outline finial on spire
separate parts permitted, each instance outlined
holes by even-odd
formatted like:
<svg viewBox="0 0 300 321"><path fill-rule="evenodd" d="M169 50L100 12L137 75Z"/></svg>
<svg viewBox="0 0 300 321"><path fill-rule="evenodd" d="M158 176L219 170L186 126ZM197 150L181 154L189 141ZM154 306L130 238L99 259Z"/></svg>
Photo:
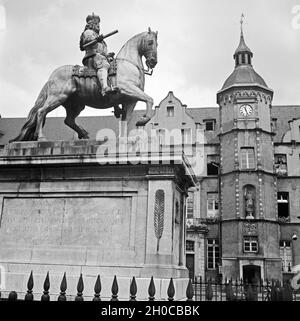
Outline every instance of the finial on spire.
<svg viewBox="0 0 300 321"><path fill-rule="evenodd" d="M245 17L243 13L242 12L240 21L241 29L241 34L243 34L243 27L244 19Z"/></svg>

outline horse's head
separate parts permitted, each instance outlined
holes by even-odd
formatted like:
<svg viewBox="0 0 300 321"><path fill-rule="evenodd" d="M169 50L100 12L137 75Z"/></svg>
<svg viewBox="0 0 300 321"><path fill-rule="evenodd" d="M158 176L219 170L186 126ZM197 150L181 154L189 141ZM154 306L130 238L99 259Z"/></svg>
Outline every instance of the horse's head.
<svg viewBox="0 0 300 321"><path fill-rule="evenodd" d="M145 32L144 35L141 46L140 51L142 55L146 58L146 63L147 67L152 69L156 66L157 62L157 36L158 32L152 32L149 26L148 32Z"/></svg>

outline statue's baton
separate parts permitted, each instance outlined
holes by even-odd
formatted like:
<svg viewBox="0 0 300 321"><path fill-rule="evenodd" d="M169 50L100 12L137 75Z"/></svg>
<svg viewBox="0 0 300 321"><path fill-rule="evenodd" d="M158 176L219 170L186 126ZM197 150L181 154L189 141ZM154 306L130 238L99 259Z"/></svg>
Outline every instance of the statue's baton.
<svg viewBox="0 0 300 321"><path fill-rule="evenodd" d="M103 40L104 39L113 35L119 32L117 31L119 30L115 30L105 35L100 35L97 37L98 38L89 42L84 45L83 44L83 48L85 48L98 42Z"/></svg>

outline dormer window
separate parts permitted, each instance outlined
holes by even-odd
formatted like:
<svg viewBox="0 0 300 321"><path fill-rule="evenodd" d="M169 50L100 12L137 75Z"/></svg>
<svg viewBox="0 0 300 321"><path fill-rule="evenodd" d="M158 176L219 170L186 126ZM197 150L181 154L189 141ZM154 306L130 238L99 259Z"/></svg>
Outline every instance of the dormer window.
<svg viewBox="0 0 300 321"><path fill-rule="evenodd" d="M167 109L167 116L170 117L174 117L174 107L172 106L168 106Z"/></svg>

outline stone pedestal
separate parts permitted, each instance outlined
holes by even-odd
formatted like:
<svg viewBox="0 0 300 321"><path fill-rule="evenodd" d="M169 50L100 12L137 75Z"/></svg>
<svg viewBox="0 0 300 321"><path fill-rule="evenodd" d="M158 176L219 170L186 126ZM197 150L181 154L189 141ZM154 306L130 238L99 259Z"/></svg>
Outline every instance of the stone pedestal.
<svg viewBox="0 0 300 321"><path fill-rule="evenodd" d="M83 275L85 297L93 296L94 286L98 273L102 281L102 298L111 297L111 287L114 275L119 279L119 298L128 300L130 281L135 275L138 287L137 299L147 299L150 276L154 277L156 288L156 299L166 299L170 277L174 279L176 299L184 299L188 280L188 272L185 266L185 218L184 214L186 191L194 183L194 178L188 165L182 155L173 153L168 164L165 155L145 156L141 163L135 153L117 153L109 158L109 162L105 164L105 159L97 151L101 143L94 141L49 141L47 142L27 142L13 143L7 146L3 155L0 159L0 205L1 215L0 238L0 263L5 272L6 290L26 293L26 285L31 269L34 275L34 291L41 294L47 270L50 275L50 293L59 295L59 286L64 272L66 272L68 285L67 294L76 295L76 288L79 275ZM155 213L158 201L156 196L158 190L162 190L164 197L163 214L157 219ZM164 165L159 161L164 158Z"/></svg>

